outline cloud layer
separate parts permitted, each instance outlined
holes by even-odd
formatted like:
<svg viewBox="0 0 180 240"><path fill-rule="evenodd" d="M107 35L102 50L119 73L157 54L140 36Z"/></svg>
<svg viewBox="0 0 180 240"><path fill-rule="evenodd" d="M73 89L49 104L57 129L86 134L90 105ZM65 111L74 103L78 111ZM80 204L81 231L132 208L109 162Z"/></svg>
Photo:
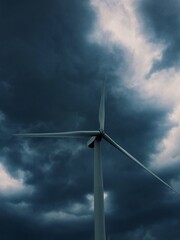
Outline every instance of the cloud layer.
<svg viewBox="0 0 180 240"><path fill-rule="evenodd" d="M179 85L179 2L174 0L162 1L121 0L103 1L96 0L86 1L20 1L0 1L1 10L0 65L0 193L0 239L54 239L93 239L93 151L86 147L86 139L37 139L17 138L11 134L18 132L50 132L72 130L98 130L98 112L101 82L106 78L106 130L114 139L147 166L151 167L157 174L180 191L178 139L180 135L179 121L180 111L179 104L180 96L178 91ZM178 197L106 143L102 142L102 149L104 177L107 238L114 240L118 239L127 240L133 239L154 240L178 240L180 235L178 210L180 206Z"/></svg>

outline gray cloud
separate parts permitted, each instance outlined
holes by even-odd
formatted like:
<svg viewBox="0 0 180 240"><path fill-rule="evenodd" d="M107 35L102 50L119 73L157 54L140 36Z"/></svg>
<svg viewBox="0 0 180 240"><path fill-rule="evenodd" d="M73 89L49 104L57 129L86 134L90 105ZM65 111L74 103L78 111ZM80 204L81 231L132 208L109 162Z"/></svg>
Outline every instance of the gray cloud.
<svg viewBox="0 0 180 240"><path fill-rule="evenodd" d="M180 7L179 2L175 0L171 1L151 1L147 0L141 2L140 7L140 13L143 18L142 20L144 25L144 30L147 34L151 33L151 40L155 42L159 42L165 44L166 47L163 53L162 59L155 62L151 71L151 72L156 71L162 69L169 68L174 66L179 67L179 51L180 53L179 45L180 35L178 30L180 21L179 14Z"/></svg>

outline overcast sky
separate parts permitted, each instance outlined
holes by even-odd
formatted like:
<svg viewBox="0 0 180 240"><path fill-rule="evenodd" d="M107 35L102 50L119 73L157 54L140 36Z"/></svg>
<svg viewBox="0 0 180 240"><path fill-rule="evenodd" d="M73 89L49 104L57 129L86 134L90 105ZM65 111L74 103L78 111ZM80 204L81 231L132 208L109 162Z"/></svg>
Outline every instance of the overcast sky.
<svg viewBox="0 0 180 240"><path fill-rule="evenodd" d="M16 137L11 134L19 132L53 132L73 130L98 130L98 112L100 97L101 82L106 78L106 131L111 137L174 188L180 191L180 124L180 44L180 4L178 0L47 0L15 0L0 0L0 194L0 240L49 240L94 239L93 218L93 150L86 147L87 139L32 139ZM136 165L111 146L102 142L102 153L104 176L106 223L107 240L180 240L180 198L142 169Z"/></svg>

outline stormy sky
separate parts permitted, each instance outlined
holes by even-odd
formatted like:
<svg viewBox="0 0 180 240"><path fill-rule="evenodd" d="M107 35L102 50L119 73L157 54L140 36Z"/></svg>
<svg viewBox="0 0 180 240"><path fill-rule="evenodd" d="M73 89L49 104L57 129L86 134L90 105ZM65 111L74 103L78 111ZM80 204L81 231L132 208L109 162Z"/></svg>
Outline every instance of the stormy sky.
<svg viewBox="0 0 180 240"><path fill-rule="evenodd" d="M95 130L99 128L98 113L102 80L106 80L106 132L117 142L174 188L180 191L180 152L179 148L180 136L180 90L180 29L180 4L178 0L54 0L0 1L0 198L0 240L31 240L42 239L47 240L94 239L93 214L93 151L87 147L87 139L34 139L22 138L12 135L19 132L53 132L75 130ZM102 142L102 153L104 176L106 223L107 240L180 240L180 197L164 186L142 169L105 142Z"/></svg>

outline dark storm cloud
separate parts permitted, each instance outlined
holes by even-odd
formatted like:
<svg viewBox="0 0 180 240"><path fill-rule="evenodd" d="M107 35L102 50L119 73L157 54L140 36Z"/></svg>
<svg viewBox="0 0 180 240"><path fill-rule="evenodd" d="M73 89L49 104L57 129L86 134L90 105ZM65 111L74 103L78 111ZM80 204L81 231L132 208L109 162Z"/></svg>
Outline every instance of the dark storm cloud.
<svg viewBox="0 0 180 240"><path fill-rule="evenodd" d="M83 81L78 75L82 60L81 56L88 57L82 48L86 47L83 40L90 14L85 6L78 4L68 2L56 1L50 4L49 1L41 2L37 3L32 1L26 2L20 1L17 3L11 4L7 2L2 4L2 8L4 13L1 22L3 23L2 34L4 37L1 42L3 54L1 55L2 59L3 77L2 82L9 86L9 91L5 91L9 96L8 101L1 101L1 109L8 111L8 115L18 116L24 120L31 121L35 114L37 121L48 117L46 111L49 107L50 110L59 96L58 106L62 102L61 95L69 97L69 93L65 94L62 89L62 82L68 85L68 82L77 81ZM14 101L18 104L16 109L13 108L12 104ZM83 15L86 9L86 16ZM24 110L29 109L29 111Z"/></svg>
<svg viewBox="0 0 180 240"><path fill-rule="evenodd" d="M1 196L0 239L73 239L93 238L93 230L92 213L87 196L93 193L93 151L85 148L86 140L19 139L11 133L22 131L61 131L83 129L98 129L98 109L101 80L107 77L107 131L120 143L143 162L148 165L149 154L155 151L156 144L172 126L168 125L167 117L168 109L161 109L157 106L149 106L139 100L136 93L129 90L122 84L125 94L115 98L112 88L122 78L116 75L117 68L127 67L123 50L116 47L110 51L93 43L88 40L88 34L92 31L96 18L95 14L87 1L12 1L0 2L1 13L0 26L1 31L0 44L1 49L0 60L0 127L1 132L0 147L1 161L12 176L19 178L22 170L25 189L18 194ZM110 234L123 237L127 239L128 233L139 229L142 224L145 230L151 227L153 234L160 236L161 228L155 231L153 227L154 223L165 223L170 213L173 219L177 220L177 214L174 209L179 208L179 204L170 202L171 194L169 195L162 186L106 143L103 143L103 151L105 182L105 188L109 195L109 207L107 219L107 223ZM50 220L43 217L56 212L63 212L70 215L73 219L67 220L66 218ZM172 179L175 169L171 168L171 174L164 172L159 173L168 181ZM81 211L73 209L78 202ZM173 204L174 208L172 212L170 210Z"/></svg>
<svg viewBox="0 0 180 240"><path fill-rule="evenodd" d="M180 46L179 48L180 35L179 31L180 17L179 15L180 7L179 1L175 0L169 1L171 0L163 1L147 0L141 2L140 9L141 13L143 16L144 28L147 34L151 33L152 41L157 42L163 43L166 47L163 53L162 59L155 62L153 67L151 71L155 71L159 69L169 68L174 66L178 67L180 58Z"/></svg>

